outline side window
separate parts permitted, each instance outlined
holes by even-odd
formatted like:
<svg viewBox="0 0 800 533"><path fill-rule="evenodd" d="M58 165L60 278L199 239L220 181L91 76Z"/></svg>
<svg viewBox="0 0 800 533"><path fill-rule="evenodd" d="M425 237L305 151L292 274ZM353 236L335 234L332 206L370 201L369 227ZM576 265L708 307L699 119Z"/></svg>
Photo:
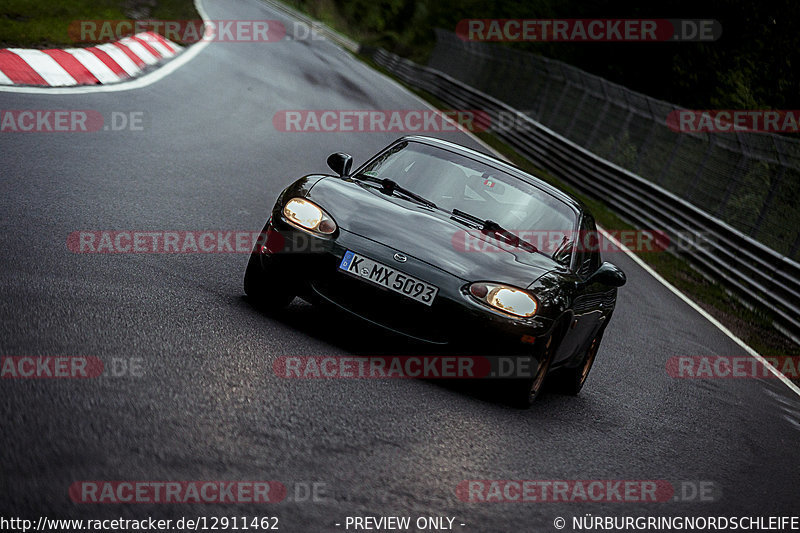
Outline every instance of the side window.
<svg viewBox="0 0 800 533"><path fill-rule="evenodd" d="M576 254L576 259L575 268L578 275L584 278L590 275L600 266L601 261L600 250L600 236L597 231L595 222L591 215L584 213L581 223L578 241L578 250Z"/></svg>

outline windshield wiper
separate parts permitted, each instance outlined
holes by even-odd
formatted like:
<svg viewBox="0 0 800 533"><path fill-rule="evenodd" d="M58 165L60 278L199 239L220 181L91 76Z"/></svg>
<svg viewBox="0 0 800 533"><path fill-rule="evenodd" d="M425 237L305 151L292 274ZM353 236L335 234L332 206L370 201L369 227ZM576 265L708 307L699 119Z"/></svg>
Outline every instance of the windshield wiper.
<svg viewBox="0 0 800 533"><path fill-rule="evenodd" d="M391 195L397 193L401 194L418 203L433 208L437 208L437 205L433 202L403 187L393 180L386 178L380 178L364 174L360 174L353 177L362 180L380 184L385 192Z"/></svg>
<svg viewBox="0 0 800 533"><path fill-rule="evenodd" d="M538 248L531 243L520 238L512 232L504 228L494 221L480 218L458 209L453 209L451 218L458 220L460 218L473 223L479 227L482 232L495 234L501 236L507 243L530 252L535 253L539 252Z"/></svg>

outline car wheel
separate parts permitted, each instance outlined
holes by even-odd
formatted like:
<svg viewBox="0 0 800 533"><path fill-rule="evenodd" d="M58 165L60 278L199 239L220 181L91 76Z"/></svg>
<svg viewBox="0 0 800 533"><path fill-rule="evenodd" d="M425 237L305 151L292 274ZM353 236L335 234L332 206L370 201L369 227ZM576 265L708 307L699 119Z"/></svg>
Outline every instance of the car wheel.
<svg viewBox="0 0 800 533"><path fill-rule="evenodd" d="M532 377L513 380L513 384L509 391L511 395L512 404L520 408L527 408L531 406L541 393L557 346L557 342L552 334L547 340L544 348L537 359L538 363Z"/></svg>
<svg viewBox="0 0 800 533"><path fill-rule="evenodd" d="M567 368L559 370L557 374L553 376L553 383L554 387L558 392L569 395L577 395L582 389L592 367L601 343L603 332L601 331L592 341L583 356L579 365L573 368Z"/></svg>
<svg viewBox="0 0 800 533"><path fill-rule="evenodd" d="M253 303L268 310L276 310L284 308L289 305L294 298L294 294L286 287L285 275L272 265L262 265L260 255L255 252L250 255L244 278L244 291Z"/></svg>

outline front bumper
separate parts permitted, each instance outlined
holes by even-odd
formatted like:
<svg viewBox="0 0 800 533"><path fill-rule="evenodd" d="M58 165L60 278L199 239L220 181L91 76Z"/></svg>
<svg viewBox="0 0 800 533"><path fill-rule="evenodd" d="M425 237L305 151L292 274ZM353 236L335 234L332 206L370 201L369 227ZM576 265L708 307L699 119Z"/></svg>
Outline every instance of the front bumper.
<svg viewBox="0 0 800 533"><path fill-rule="evenodd" d="M267 235L266 248L261 254L262 265L293 288L298 296L313 302L326 302L388 330L425 342L475 350L485 354L530 354L537 338L549 335L553 320L539 316L523 319L497 312L476 301L465 289L472 280L461 279L426 261L363 236L340 228L330 237L317 236L294 227L275 212L263 231ZM342 271L339 266L347 249L437 286L439 291L432 304L428 306ZM392 257L398 252L408 256L407 261L401 264Z"/></svg>

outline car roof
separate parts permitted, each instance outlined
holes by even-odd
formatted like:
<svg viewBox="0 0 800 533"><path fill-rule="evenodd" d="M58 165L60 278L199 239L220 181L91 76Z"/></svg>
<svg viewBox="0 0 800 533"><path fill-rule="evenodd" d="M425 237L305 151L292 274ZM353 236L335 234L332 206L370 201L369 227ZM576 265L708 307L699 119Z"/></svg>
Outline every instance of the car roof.
<svg viewBox="0 0 800 533"><path fill-rule="evenodd" d="M401 142L416 142L439 148L483 162L531 184L562 201L581 215L586 211L586 207L577 199L537 177L512 164L495 157L464 146L456 143L432 137L416 135L412 136L405 136L397 140L394 144Z"/></svg>

